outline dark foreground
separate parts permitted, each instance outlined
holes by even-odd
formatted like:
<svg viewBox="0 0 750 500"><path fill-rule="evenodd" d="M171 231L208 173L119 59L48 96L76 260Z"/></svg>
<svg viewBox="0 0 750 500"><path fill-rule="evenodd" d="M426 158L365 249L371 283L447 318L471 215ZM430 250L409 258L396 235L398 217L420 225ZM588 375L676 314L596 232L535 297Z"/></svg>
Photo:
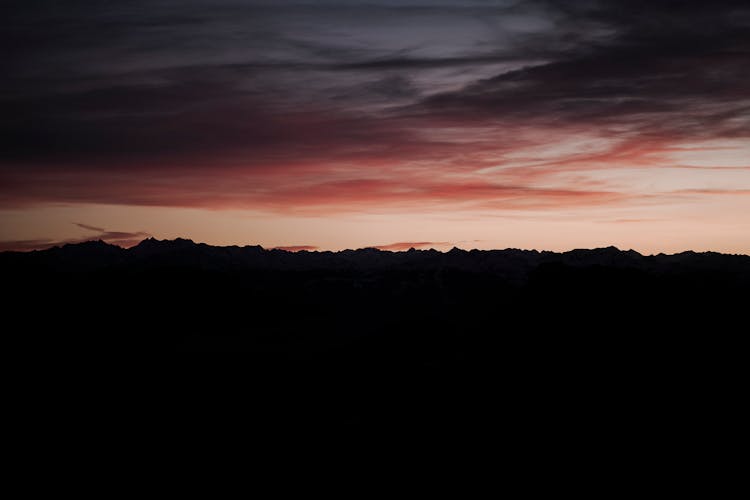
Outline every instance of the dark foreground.
<svg viewBox="0 0 750 500"><path fill-rule="evenodd" d="M244 404L263 394L298 401L292 394L321 402L323 392L335 384L350 406L338 416L345 419L399 410L376 403L378 390L417 408L424 397L435 403L448 393L492 408L520 392L529 400L549 402L549 411L563 411L584 387L588 403L602 401L601 412L629 412L626 391L637 391L657 406L690 393L723 399L739 376L750 294L750 257L706 253L648 256L612 248L557 253L529 251L415 251L392 253L369 249L334 253L291 253L254 247L213 247L184 240L166 241L147 240L127 251L98 241L35 252L0 254L0 267L6 292L6 314L23 327L4 333L7 346L53 356L72 370L81 359L102 361L125 355L134 360L149 359L169 368L175 379L159 377L166 395L178 386ZM456 417L465 407L448 397L441 411ZM124 377L137 376L140 362L133 362ZM229 353L218 358L205 355L214 352ZM314 403L300 410L315 413ZM537 411L528 418L545 418ZM478 411L471 418L491 414Z"/></svg>
<svg viewBox="0 0 750 500"><path fill-rule="evenodd" d="M750 257L707 253L648 256L610 248L559 253L512 250L490 251L414 251L393 253L369 249L339 252L291 253L254 247L214 247L185 240L166 241L146 240L129 251L97 241L36 252L0 254L0 267L13 314L21 315L25 330L13 333L41 349L132 350L139 352L244 352L260 363L298 362L426 366L459 364L506 356L514 346L567 354L601 348L600 356L714 344L717 338L743 335L750 289Z"/></svg>

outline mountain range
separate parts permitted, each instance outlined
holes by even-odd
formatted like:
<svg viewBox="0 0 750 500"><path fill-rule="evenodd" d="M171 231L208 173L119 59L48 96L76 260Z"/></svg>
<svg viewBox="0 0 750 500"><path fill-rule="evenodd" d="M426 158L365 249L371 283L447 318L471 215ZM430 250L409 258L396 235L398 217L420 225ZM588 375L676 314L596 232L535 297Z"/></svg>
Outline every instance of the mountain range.
<svg viewBox="0 0 750 500"><path fill-rule="evenodd" d="M700 350L705 353L743 338L750 298L750 256L687 252L645 256L631 250L623 251L613 247L559 253L530 250L414 250L394 252L368 248L335 252L268 250L258 246L213 246L184 239L164 240L147 239L127 250L98 240L37 251L0 253L0 274L6 291L4 305L13 328L6 338L52 352L83 353L120 352L144 353L215 352L243 353L253 366L315 367L336 370L379 370L386 366L410 369L491 366L533 357L551 366L576 361L615 363Z"/></svg>
<svg viewBox="0 0 750 500"><path fill-rule="evenodd" d="M305 251L293 252L277 249L265 249L260 246L214 246L186 239L164 240L148 238L133 247L126 249L99 240L54 247L46 250L27 252L0 252L0 265L6 273L13 269L41 270L65 272L165 269L230 272L255 270L278 271L321 271L436 270L451 269L484 274L523 284L537 268L554 264L576 268L589 268L593 267L634 270L659 273L712 272L732 275L736 280L745 281L750 273L750 256L724 254L713 252L698 253L690 251L670 255L662 254L645 256L633 250L622 251L614 247L574 250L561 253L545 251L510 249L500 250L463 250L455 247L447 252L413 249L397 252L367 248L334 252L330 251Z"/></svg>
<svg viewBox="0 0 750 500"><path fill-rule="evenodd" d="M387 421L402 422L407 408L412 423L421 428L431 421L436 432L462 421L461 429L494 429L511 408L503 405L509 392L548 409L522 418L543 427L551 414L574 404L593 415L616 414L625 422L638 421L640 412L668 409L675 394L689 402L696 392L731 401L742 370L750 289L750 256L692 252L646 256L612 247L559 253L528 250L415 250L392 252L369 248L336 252L291 252L251 246L217 247L181 239L166 241L148 239L127 250L98 240L37 251L0 253L0 275L3 279L4 346L10 353L31 352L41 388L80 370L77 385L96 388L86 401L111 393L113 376L125 388L138 380L136 397L160 401L178 392L185 401L193 401L196 394L224 409L222 418L235 412L245 421L265 415L266 428L287 428L313 422L378 426ZM70 382L56 392L65 406ZM310 414L320 406L330 409L319 420ZM113 355L128 362L109 367ZM683 411L666 413L679 419Z"/></svg>

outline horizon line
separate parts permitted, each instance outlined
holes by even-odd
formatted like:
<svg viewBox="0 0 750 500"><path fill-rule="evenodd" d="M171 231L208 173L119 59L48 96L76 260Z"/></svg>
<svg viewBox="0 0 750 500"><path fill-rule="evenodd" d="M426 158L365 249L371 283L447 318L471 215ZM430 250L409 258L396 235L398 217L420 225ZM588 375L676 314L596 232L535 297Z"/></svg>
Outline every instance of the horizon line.
<svg viewBox="0 0 750 500"><path fill-rule="evenodd" d="M392 253L423 252L433 252L445 254L455 251L471 252L514 251L562 254L577 251L589 251L613 249L623 253L635 253L643 257L663 255L679 255L684 253L713 254L750 257L750 253L735 253L712 250L700 251L688 249L671 253L662 252L654 253L643 253L634 249L622 249L615 245L611 245L595 247L578 247L565 250L548 250L533 248L510 247L481 249L477 248L462 248L451 242L399 242L382 245L375 245L335 250L331 250L312 245L287 245L266 247L260 244L230 245L213 244L182 237L160 239L150 236L132 244L123 245L116 242L109 242L101 238L94 238L81 240L52 242L40 245L36 248L13 248L12 242L0 242L0 253L29 253L40 252L93 243L100 243L127 251L135 248L146 242L152 241L158 243L188 242L197 246L201 245L217 248L259 248L264 251L277 251L289 253L335 253L370 250ZM440 250L433 247L436 245L444 246L453 245L450 249ZM35 240L27 240L19 243L31 242ZM3 243L12 243L4 246Z"/></svg>

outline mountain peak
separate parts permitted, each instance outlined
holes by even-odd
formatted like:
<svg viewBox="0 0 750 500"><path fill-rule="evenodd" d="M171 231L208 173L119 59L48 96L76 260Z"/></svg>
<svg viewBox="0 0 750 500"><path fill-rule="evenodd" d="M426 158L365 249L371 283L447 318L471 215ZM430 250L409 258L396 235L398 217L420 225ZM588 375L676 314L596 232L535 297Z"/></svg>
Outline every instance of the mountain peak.
<svg viewBox="0 0 750 500"><path fill-rule="evenodd" d="M81 242L64 244L61 248L87 248L91 249L100 248L114 247L116 245L112 245L100 239L95 240L90 240Z"/></svg>
<svg viewBox="0 0 750 500"><path fill-rule="evenodd" d="M145 247L168 246L191 246L196 245L194 241L190 239L181 238L179 237L172 240L167 239L161 240L157 239L153 237L150 237L143 240L132 248Z"/></svg>

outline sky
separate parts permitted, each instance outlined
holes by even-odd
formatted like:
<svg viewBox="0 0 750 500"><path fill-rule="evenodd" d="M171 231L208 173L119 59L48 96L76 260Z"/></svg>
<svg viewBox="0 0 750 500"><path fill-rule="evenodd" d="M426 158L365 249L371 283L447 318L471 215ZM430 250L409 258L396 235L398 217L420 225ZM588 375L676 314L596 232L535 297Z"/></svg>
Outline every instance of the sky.
<svg viewBox="0 0 750 500"><path fill-rule="evenodd" d="M252 0L10 1L1 4L0 115L0 250L28 250L95 238L128 247L147 237L191 239L212 244L334 250L374 246L390 250L414 248L520 248L556 251L614 245L647 253L709 250L750 255L750 5L747 1L609 0L554 1L536 0L459 1L439 0L258 1Z"/></svg>

